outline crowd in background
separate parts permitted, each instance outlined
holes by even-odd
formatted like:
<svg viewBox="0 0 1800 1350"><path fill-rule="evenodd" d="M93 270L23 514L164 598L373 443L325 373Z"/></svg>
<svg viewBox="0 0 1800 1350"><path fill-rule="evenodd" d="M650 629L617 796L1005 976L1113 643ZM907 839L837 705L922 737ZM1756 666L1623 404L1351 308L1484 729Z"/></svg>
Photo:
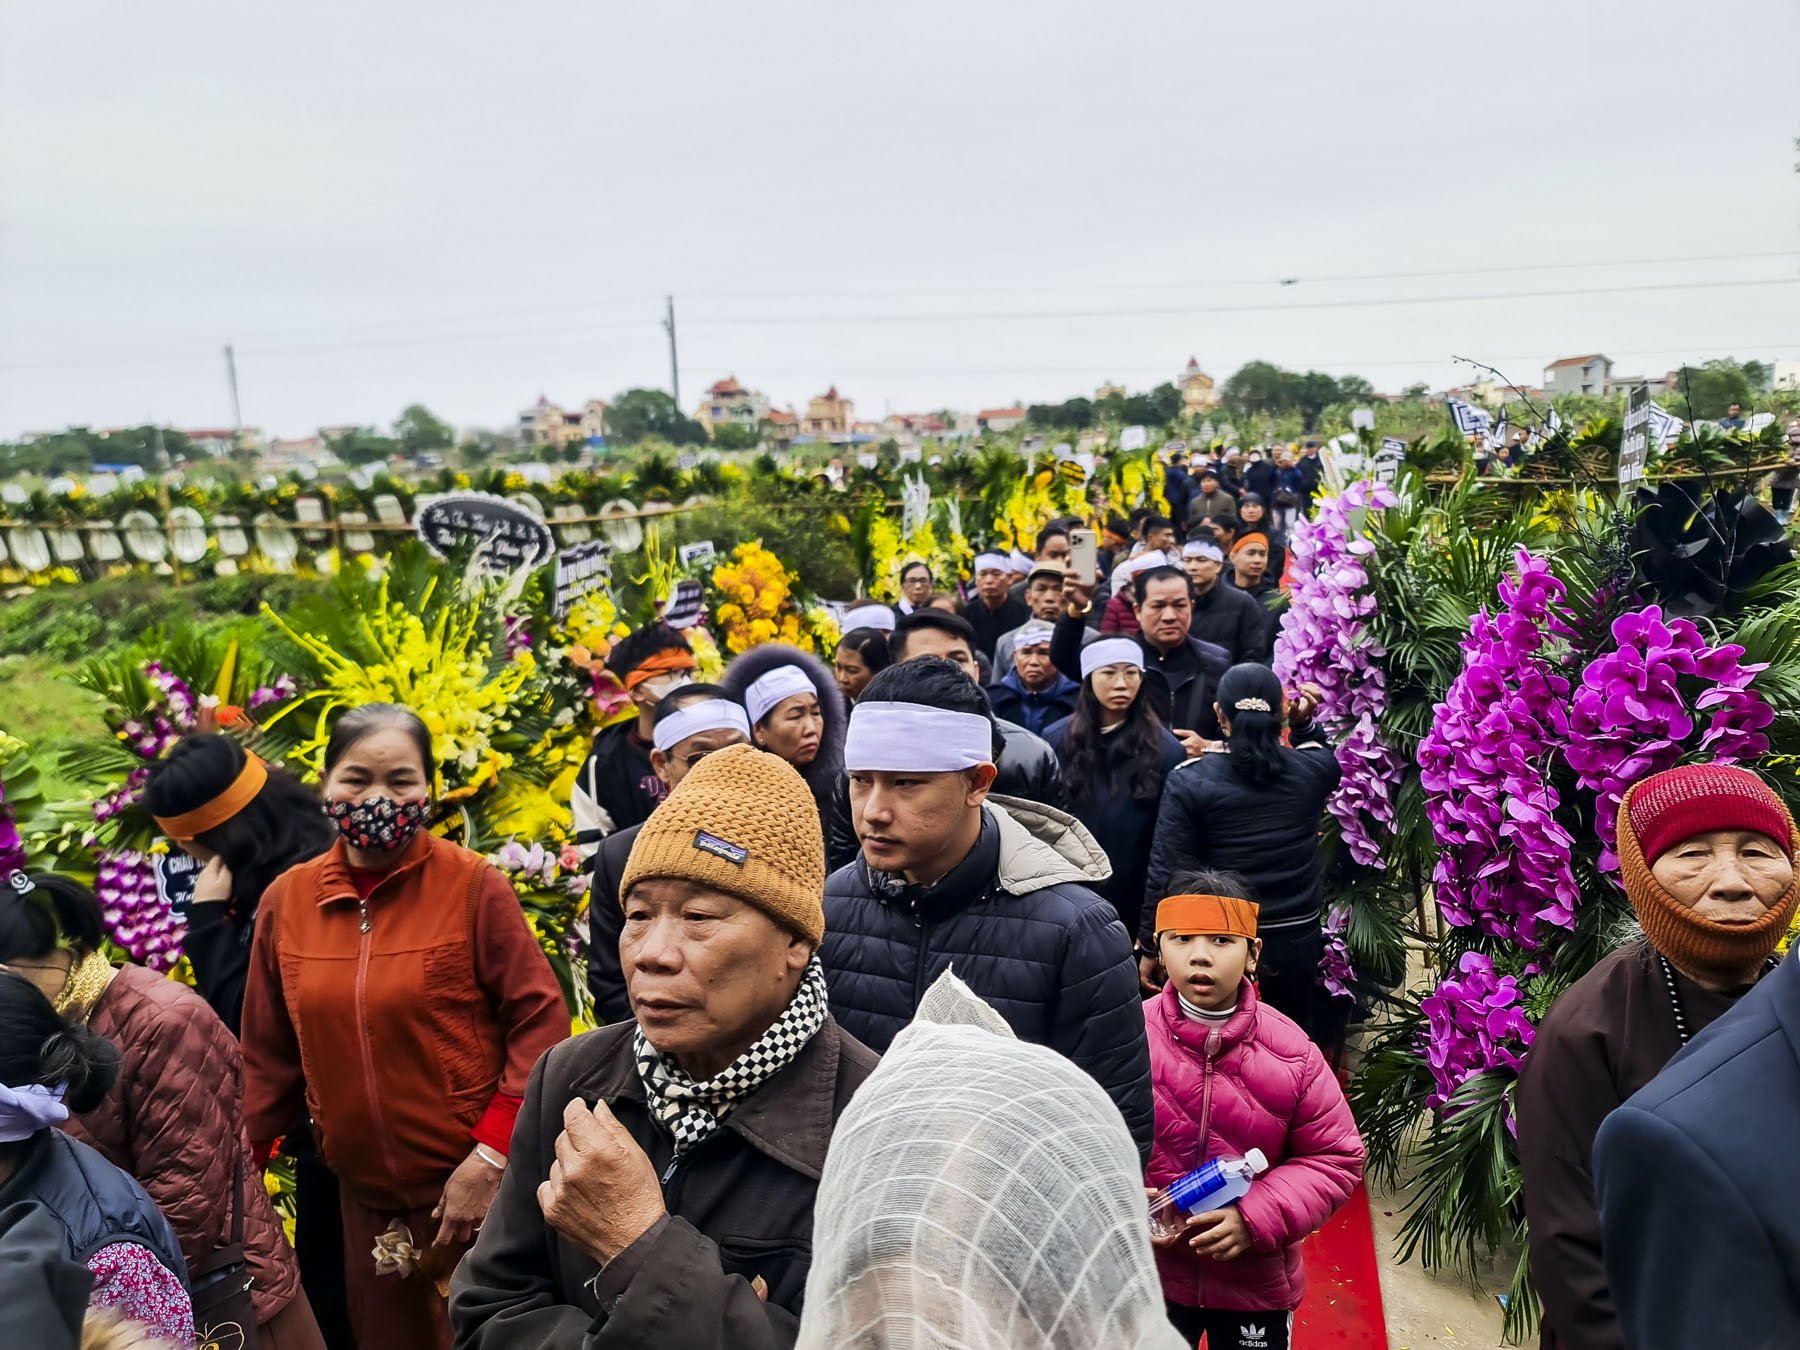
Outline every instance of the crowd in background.
<svg viewBox="0 0 1800 1350"><path fill-rule="evenodd" d="M1290 522L1308 510L1323 474L1313 444L1292 455L1168 463L1167 514L1052 522L1026 554L981 554L966 588L909 562L897 604L852 608L831 665L779 643L752 648L706 684L684 633L659 622L630 633L607 656L633 714L597 736L570 803L590 872L587 975L599 1029L573 1036L561 988L503 873L439 832L431 733L403 706L366 704L335 722L317 793L218 732L189 736L153 768L144 797L166 839L203 863L186 934L193 986L110 962L93 894L67 878L20 869L0 892L0 1261L11 1319L45 1347L124 1324L168 1346L371 1347L1171 1347L1282 1350L1306 1291L1300 1243L1357 1192L1364 1151L1339 1082L1346 1012L1322 990L1320 819L1340 774L1310 687L1286 689L1270 669ZM1690 1262L1757 1290L1765 1328L1795 1328L1791 1215L1748 1174L1754 1150L1730 1151L1720 1100L1796 1105L1800 977L1774 953L1796 910L1793 822L1776 796L1744 770L1688 765L1634 786L1620 810L1619 855L1644 934L1596 967L1547 1015L1518 1096L1518 1137L1550 1344L1661 1347L1707 1312L1672 1252L1699 1221L1716 1247ZM1263 1166L1237 1202L1191 1214L1152 1241L1147 1199L1206 1163L1258 1157ZM296 1186L291 1246L263 1181L278 1155Z"/></svg>

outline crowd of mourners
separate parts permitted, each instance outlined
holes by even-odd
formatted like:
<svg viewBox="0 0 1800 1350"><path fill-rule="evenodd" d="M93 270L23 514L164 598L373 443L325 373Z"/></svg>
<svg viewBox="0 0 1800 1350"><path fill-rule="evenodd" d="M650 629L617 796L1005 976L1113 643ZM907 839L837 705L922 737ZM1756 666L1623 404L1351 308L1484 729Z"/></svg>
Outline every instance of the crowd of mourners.
<svg viewBox="0 0 1800 1350"><path fill-rule="evenodd" d="M26 868L0 886L0 1302L15 1344L502 1350L509 1347L1156 1348L1283 1350L1307 1290L1300 1245L1358 1192L1365 1152L1341 1087L1346 1013L1322 988L1320 820L1340 772L1311 687L1285 688L1270 668L1288 526L1320 487L1313 446L1287 461L1172 463L1163 487L1174 514L1052 523L1027 555L981 554L967 588L908 563L897 604L852 608L831 666L791 646L753 647L706 684L684 633L659 622L630 633L606 658L635 714L597 734L571 803L590 878L587 974L599 1029L572 1036L563 992L503 873L437 832L431 734L406 707L368 704L337 719L316 791L218 732L190 735L153 767L143 797L166 839L202 864L184 939L192 985L111 961L95 896L71 878ZM1696 764L1648 777L1626 794L1617 829L1624 884L1643 926L1547 1013L1517 1096L1516 1123L1546 1344L1580 1348L1800 1345L1800 1255L1792 1167L1771 1174L1743 1127L1800 1109L1800 971L1776 954L1795 912L1794 825L1779 798L1748 770ZM1207 1162L1259 1161L1246 1192L1151 1235L1150 1200ZM293 1242L270 1200L266 1169L292 1178ZM1074 557L1090 526L1101 539L1091 574Z"/></svg>

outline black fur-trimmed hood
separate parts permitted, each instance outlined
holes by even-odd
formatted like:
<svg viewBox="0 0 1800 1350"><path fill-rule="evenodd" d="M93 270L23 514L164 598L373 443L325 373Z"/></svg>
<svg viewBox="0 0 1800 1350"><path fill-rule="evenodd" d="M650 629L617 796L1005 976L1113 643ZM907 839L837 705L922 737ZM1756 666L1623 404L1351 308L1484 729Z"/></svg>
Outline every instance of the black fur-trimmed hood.
<svg viewBox="0 0 1800 1350"><path fill-rule="evenodd" d="M783 665L793 665L804 672L817 691L824 724L820 750L813 763L800 772L821 805L821 819L827 818L831 794L843 770L843 748L848 719L846 707L832 670L816 657L790 645L773 643L754 646L733 660L720 677L719 684L741 703L748 687L763 675Z"/></svg>

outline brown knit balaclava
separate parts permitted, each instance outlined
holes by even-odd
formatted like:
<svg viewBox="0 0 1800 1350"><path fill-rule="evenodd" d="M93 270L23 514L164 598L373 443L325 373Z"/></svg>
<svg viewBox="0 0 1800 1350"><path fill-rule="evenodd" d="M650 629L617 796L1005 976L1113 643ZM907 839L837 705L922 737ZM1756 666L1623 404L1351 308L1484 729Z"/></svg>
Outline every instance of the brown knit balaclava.
<svg viewBox="0 0 1800 1350"><path fill-rule="evenodd" d="M1800 905L1800 876L1790 883L1788 889L1754 924L1726 925L1704 918L1669 894L1654 877L1633 821L1633 801L1665 775L1656 775L1633 786L1625 794L1617 816L1617 848L1623 885L1650 944L1678 968L1689 974L1724 979L1740 978L1776 949ZM1763 787L1779 814L1787 836L1777 840L1793 858L1798 843L1794 822L1780 799ZM1703 830L1729 826L1709 823L1678 838L1663 840L1659 853Z"/></svg>

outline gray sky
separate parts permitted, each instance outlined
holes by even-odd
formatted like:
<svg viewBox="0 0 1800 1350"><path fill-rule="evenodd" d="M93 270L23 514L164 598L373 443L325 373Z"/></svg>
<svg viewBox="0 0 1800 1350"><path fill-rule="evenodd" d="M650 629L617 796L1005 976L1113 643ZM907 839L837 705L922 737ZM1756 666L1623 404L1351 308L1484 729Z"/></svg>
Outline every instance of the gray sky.
<svg viewBox="0 0 1800 1350"><path fill-rule="evenodd" d="M682 3L319 0L303 5L0 0L0 435L77 423L229 424L220 344L237 343L245 422L285 436L337 421L383 423L417 400L460 425L503 426L542 392L565 404L669 379L660 297L677 296L684 406L727 371L794 405L834 380L863 414L1060 399L1110 379L1148 388L1194 356L1219 376L1250 358L1365 375L1382 389L1466 380L1451 355L1479 356L1534 384L1548 358L1602 349L1632 373L1709 355L1800 358L1800 97L1784 54L1800 49L1800 9L1788 0L1484 5L1219 2Z"/></svg>

